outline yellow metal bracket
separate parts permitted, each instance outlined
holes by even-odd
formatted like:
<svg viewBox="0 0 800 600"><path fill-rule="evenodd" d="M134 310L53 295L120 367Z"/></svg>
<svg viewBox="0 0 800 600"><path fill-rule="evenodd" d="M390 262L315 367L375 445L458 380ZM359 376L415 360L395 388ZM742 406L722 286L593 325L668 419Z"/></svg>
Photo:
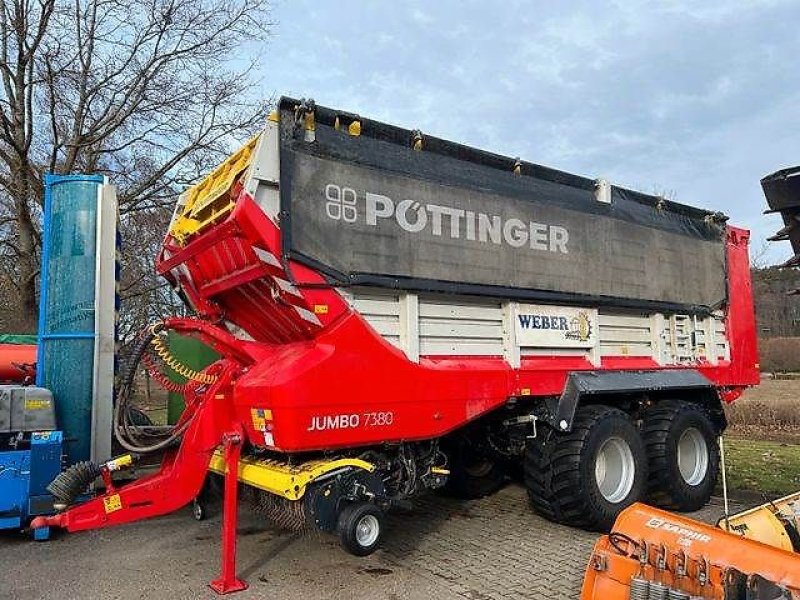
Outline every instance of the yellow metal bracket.
<svg viewBox="0 0 800 600"><path fill-rule="evenodd" d="M750 509L728 518L726 523L725 518L720 519L717 526L732 533L737 533L743 537L754 540L792 552L793 544L785 526L778 515L790 516L795 527L800 525L800 520L796 515L796 510L795 506L800 507L800 491L775 501Z"/></svg>
<svg viewBox="0 0 800 600"><path fill-rule="evenodd" d="M186 239L231 212L235 206L236 200L231 194L231 190L239 178L251 163L259 136L255 136L217 167L199 183L188 190L185 195L185 199L170 227L170 234L181 244L185 243Z"/></svg>
<svg viewBox="0 0 800 600"><path fill-rule="evenodd" d="M331 460L310 461L297 465L290 465L281 461L250 456L244 456L239 459L238 472L238 480L243 483L293 501L302 498L308 485L323 476L341 469L356 468L371 472L375 470L374 464L358 459L346 458ZM224 476L226 471L224 459L221 449L217 449L213 455L208 470Z"/></svg>

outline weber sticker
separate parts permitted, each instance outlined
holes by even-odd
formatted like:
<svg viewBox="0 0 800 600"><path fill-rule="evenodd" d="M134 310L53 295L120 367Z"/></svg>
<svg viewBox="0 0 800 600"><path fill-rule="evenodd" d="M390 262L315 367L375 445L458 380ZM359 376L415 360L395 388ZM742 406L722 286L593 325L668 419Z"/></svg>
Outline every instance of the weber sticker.
<svg viewBox="0 0 800 600"><path fill-rule="evenodd" d="M598 314L596 309L565 307L547 305L517 304L514 317L517 345L527 347L557 348L561 347L574 348L590 348L596 346L598 339Z"/></svg>

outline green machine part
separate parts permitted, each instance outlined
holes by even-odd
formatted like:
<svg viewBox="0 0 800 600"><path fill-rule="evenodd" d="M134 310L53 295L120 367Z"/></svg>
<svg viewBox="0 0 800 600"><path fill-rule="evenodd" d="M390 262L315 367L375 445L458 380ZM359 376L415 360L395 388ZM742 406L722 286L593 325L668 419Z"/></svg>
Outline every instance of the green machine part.
<svg viewBox="0 0 800 600"><path fill-rule="evenodd" d="M170 352L177 360L192 369L200 371L220 358L220 357L213 349L194 338L170 331L168 335L168 344ZM175 424L183 411L185 406L183 397L180 393L170 392L168 397L167 416L167 424ZM168 369L169 379L175 383L184 384L188 380Z"/></svg>
<svg viewBox="0 0 800 600"><path fill-rule="evenodd" d="M0 334L0 344L23 345L36 345L38 341L37 335L19 334Z"/></svg>

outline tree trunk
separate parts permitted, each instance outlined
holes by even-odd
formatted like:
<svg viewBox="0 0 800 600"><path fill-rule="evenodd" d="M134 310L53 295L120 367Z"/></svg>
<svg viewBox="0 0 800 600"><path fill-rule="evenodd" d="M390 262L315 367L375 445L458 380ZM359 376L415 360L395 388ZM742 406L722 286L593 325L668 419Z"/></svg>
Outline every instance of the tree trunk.
<svg viewBox="0 0 800 600"><path fill-rule="evenodd" d="M36 280L39 273L39 268L37 258L37 231L30 212L32 189L30 179L31 175L23 165L15 179L18 184L18 188L14 198L16 211L19 279L18 286L21 314L20 321L28 332L35 332L37 327L37 320L38 309Z"/></svg>

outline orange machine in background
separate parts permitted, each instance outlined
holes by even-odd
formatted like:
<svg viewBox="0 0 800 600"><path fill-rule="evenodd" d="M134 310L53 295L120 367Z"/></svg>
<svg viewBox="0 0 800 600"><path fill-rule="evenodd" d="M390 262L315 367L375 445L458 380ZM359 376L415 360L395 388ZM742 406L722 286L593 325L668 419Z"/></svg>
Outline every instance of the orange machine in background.
<svg viewBox="0 0 800 600"><path fill-rule="evenodd" d="M800 555L739 536L687 518L637 503L621 513L609 535L603 537L596 543L587 569L581 596L582 600L647 600L651 599L678 600L712 599L719 600L800 600Z"/></svg>
<svg viewBox="0 0 800 600"><path fill-rule="evenodd" d="M0 343L0 383L32 383L35 376L35 371L37 348L36 344L24 344Z"/></svg>

